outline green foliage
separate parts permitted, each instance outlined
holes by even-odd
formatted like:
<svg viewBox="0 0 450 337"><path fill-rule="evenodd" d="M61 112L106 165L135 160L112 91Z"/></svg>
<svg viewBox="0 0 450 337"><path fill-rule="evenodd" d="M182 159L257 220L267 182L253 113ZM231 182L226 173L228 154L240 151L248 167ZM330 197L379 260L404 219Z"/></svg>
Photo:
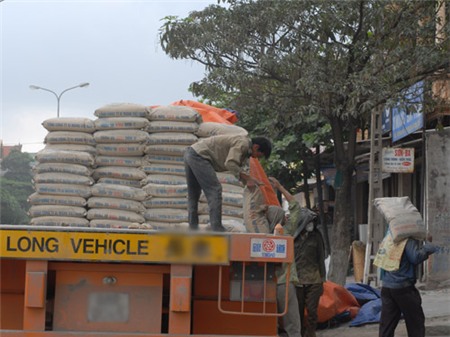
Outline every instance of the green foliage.
<svg viewBox="0 0 450 337"><path fill-rule="evenodd" d="M290 134L299 139L288 148L298 156L309 152L302 147L312 147L316 145L335 146L336 165L345 171L354 164L355 133L359 125L367 125L371 109L392 99L397 100L402 90L421 80L435 76L437 70L449 68L448 38L436 46L435 40L437 1L431 1L276 1L229 1L208 6L202 11L191 12L187 18L166 17L160 31L160 42L164 51L172 58L193 60L205 65L206 75L202 80L191 84L190 89L195 95L208 100L212 103L221 102L240 113L240 125L255 133L265 133L277 141ZM447 37L450 32L448 24L443 26ZM344 142L350 143L344 148Z"/></svg>
<svg viewBox="0 0 450 337"><path fill-rule="evenodd" d="M251 132L270 136L274 141L274 153L268 167L284 177L281 181L294 186L304 172L308 172L308 162L314 161L313 154L309 149L318 145L333 146L335 165L343 178L342 188L337 193L335 208L335 233L342 236L333 240L332 251L345 260L343 252L350 247L351 204L350 189L355 162L357 128L368 123L371 111L376 107L390 101L404 98L405 89L422 80L429 80L446 74L449 66L449 41L446 37L436 44L436 13L443 1L324 1L314 0L288 1L266 0L262 1L242 0L228 0L193 13L185 18L172 17L166 18L160 32L161 45L166 54L175 59L188 59L204 64L206 72L204 79L191 84L190 89L194 95L207 99L212 103L221 102L240 113L240 124ZM441 36L449 37L450 31L448 22L442 28ZM346 267L342 265L336 269L344 276Z"/></svg>
<svg viewBox="0 0 450 337"><path fill-rule="evenodd" d="M1 185L0 194L0 224L27 224L28 222L27 211L29 207L27 201L28 196L32 193L31 182L28 187L23 183L12 182L4 179L5 178L0 178L0 187Z"/></svg>
<svg viewBox="0 0 450 337"><path fill-rule="evenodd" d="M33 158L29 153L25 153L15 150L13 150L7 157L2 160L1 165L2 169L6 171L4 177L9 179L18 181L31 182L32 176L31 168L30 164L33 162Z"/></svg>
<svg viewBox="0 0 450 337"><path fill-rule="evenodd" d="M27 153L23 153L19 151L12 151L7 157L2 160L1 166L6 172L3 177L0 177L0 183L1 193L0 222L3 224L27 224L29 220L27 213L29 206L27 200L30 195L34 192L32 184L32 173L30 164L33 160L32 156Z"/></svg>

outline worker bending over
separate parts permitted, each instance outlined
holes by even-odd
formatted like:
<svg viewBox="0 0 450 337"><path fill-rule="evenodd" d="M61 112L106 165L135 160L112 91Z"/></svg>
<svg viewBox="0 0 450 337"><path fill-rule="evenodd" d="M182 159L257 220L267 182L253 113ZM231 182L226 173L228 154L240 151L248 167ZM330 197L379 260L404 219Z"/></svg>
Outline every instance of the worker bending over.
<svg viewBox="0 0 450 337"><path fill-rule="evenodd" d="M263 157L267 158L270 156L272 147L271 141L264 137L258 137L250 138L245 135L221 135L202 139L198 142L187 148L184 158L188 191L188 218L190 229L197 230L199 221L198 212L198 204L202 189L206 197L209 209L210 224L213 231L226 231L222 224L222 187L217 177L216 172L230 171L247 186L252 186L262 184L258 180L251 177L249 171L249 166L248 161L250 157L259 158Z"/></svg>

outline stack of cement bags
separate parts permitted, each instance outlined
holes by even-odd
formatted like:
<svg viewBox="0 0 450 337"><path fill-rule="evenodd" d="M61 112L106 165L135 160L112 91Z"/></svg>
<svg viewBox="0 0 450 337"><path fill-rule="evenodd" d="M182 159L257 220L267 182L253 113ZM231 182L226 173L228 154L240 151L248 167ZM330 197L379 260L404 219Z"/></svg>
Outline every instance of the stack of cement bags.
<svg viewBox="0 0 450 337"><path fill-rule="evenodd" d="M186 148L199 140L195 134L199 126L198 122L200 117L197 111L189 107L177 106L159 106L150 110L148 114L149 124L146 129L150 135L145 148L146 158L143 169L148 176L142 181L143 188L150 198L144 202L146 209L145 215L146 223L157 229L172 229L186 226L187 219L187 187L185 175L183 156Z"/></svg>
<svg viewBox="0 0 450 337"><path fill-rule="evenodd" d="M137 104L121 103L123 104L111 104L96 110L94 114L98 118L94 121L96 130L93 136L96 143L97 155L95 159L95 168L92 175L96 183L92 189L92 196L88 201L89 210L87 214L91 227L116 228L126 228L138 226L144 222L144 218L142 214L145 209L141 202L146 199L146 194L141 188L140 181L146 177L145 172L141 169L145 145L149 134L143 130L148 126L149 122L146 116L148 108Z"/></svg>
<svg viewBox="0 0 450 337"><path fill-rule="evenodd" d="M95 130L93 121L86 118L52 118L43 122L43 126L49 131L45 139L46 147L36 155L37 164L34 169L34 175L33 180L36 193L32 194L29 198L31 206L29 212L31 219L30 224L42 226L69 226L86 227L90 224L86 219L86 200L90 197L93 180L91 176L94 163L95 147L95 141L92 134Z"/></svg>
<svg viewBox="0 0 450 337"><path fill-rule="evenodd" d="M222 185L222 222L228 231L245 231L244 221L243 220L243 201L244 189L242 184L234 175L229 172L218 172L217 175ZM212 122L205 122L199 125L199 128L196 133L199 139L219 135L239 134L246 135L249 133L246 130L238 126ZM209 222L209 211L205 195L202 192L199 205L199 223L205 223Z"/></svg>

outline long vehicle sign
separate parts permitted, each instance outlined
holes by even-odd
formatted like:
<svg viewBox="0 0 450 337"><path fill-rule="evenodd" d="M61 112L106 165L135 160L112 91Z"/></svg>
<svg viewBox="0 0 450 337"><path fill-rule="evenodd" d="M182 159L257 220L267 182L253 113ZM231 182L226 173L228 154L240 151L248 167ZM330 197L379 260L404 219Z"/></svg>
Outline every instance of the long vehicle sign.
<svg viewBox="0 0 450 337"><path fill-rule="evenodd" d="M54 231L2 229L0 233L0 257L5 258L92 261L117 261L140 262L167 263L212 264L229 264L229 241L227 236L221 235L190 235L179 233L158 233L100 232Z"/></svg>

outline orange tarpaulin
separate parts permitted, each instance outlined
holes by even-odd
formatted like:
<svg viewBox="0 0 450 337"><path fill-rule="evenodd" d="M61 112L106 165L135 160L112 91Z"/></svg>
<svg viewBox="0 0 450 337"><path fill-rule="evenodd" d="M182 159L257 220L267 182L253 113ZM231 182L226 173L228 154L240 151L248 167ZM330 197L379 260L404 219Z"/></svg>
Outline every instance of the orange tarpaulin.
<svg viewBox="0 0 450 337"><path fill-rule="evenodd" d="M201 115L204 122L215 122L227 124L232 124L236 123L238 119L236 115L228 110L224 109L217 108L206 104L194 101L188 100L181 100L170 104L177 106L186 106L191 107L198 111Z"/></svg>
<svg viewBox="0 0 450 337"><path fill-rule="evenodd" d="M214 122L226 124L234 124L237 120L237 116L233 113L227 110L214 107L203 103L187 100L181 100L173 103L171 105L192 107L200 113L204 122ZM263 168L258 160L254 158L250 158L250 175L263 182L265 185L260 187L266 201L266 204L280 206L280 204Z"/></svg>
<svg viewBox="0 0 450 337"><path fill-rule="evenodd" d="M264 196L267 205L271 205L280 206L277 196L273 189L271 184L269 181L267 176L258 159L254 158L250 158L250 172L251 176L255 178L264 183L260 188Z"/></svg>
<svg viewBox="0 0 450 337"><path fill-rule="evenodd" d="M337 315L348 311L352 319L356 316L359 310L360 306L358 302L351 292L344 287L330 281L326 281L324 284L324 290L319 302L318 311L318 323L324 323L328 321Z"/></svg>

